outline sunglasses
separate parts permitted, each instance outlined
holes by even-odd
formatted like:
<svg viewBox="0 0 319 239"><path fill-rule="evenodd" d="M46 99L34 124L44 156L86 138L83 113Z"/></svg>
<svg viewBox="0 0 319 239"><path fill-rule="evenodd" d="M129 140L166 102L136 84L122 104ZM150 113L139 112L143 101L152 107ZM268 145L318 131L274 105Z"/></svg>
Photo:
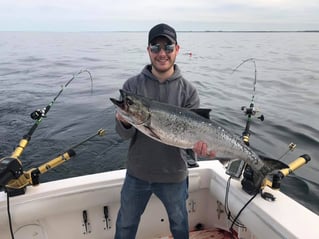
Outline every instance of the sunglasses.
<svg viewBox="0 0 319 239"><path fill-rule="evenodd" d="M174 51L175 45L176 44L165 44L163 48L160 44L153 44L155 45L150 45L150 50L151 52L156 54L160 52L161 48L162 49L167 53L172 53Z"/></svg>

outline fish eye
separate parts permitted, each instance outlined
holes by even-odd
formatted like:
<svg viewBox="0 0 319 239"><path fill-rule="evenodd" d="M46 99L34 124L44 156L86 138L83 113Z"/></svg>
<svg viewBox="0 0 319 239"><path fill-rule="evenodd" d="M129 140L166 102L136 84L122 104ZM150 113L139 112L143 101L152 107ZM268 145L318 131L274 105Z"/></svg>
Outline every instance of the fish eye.
<svg viewBox="0 0 319 239"><path fill-rule="evenodd" d="M131 99L127 99L127 104L129 105L133 105L134 103Z"/></svg>

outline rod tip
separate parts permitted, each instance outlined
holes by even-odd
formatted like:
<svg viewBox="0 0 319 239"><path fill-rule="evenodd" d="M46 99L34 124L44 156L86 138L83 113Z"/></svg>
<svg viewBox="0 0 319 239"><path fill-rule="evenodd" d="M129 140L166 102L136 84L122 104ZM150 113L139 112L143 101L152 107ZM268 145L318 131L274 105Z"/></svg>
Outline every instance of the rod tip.
<svg viewBox="0 0 319 239"><path fill-rule="evenodd" d="M97 133L99 136L104 136L106 131L104 130L106 129L99 129Z"/></svg>

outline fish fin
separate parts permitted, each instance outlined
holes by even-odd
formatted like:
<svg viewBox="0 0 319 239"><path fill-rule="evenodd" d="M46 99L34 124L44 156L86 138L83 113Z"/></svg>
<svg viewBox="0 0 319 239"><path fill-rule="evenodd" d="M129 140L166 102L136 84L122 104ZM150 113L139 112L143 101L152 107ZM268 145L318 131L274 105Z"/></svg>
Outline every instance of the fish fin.
<svg viewBox="0 0 319 239"><path fill-rule="evenodd" d="M199 109L192 109L190 110L197 114L205 118L210 119L210 114L209 116L211 109L201 108L197 108Z"/></svg>
<svg viewBox="0 0 319 239"><path fill-rule="evenodd" d="M237 159L226 157L216 157L215 159L219 161L220 163L224 165L224 166L228 164L232 161L236 160Z"/></svg>
<svg viewBox="0 0 319 239"><path fill-rule="evenodd" d="M262 155L259 155L259 156L267 167L268 167L272 170L276 170L276 169L280 170L284 168L289 168L289 166L285 163L279 160L271 158L266 157Z"/></svg>

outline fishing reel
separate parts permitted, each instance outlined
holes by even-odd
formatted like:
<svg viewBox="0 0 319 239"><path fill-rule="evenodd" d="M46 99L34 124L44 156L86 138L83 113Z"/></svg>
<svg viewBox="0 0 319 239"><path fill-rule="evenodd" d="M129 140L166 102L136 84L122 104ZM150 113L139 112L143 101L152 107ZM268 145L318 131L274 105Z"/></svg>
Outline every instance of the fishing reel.
<svg viewBox="0 0 319 239"><path fill-rule="evenodd" d="M9 182L12 180L18 179L23 173L23 171L21 163L17 158L11 157L5 157L0 160L0 191L5 190L8 183Z"/></svg>
<svg viewBox="0 0 319 239"><path fill-rule="evenodd" d="M258 113L260 112L257 110L256 109L254 106L254 104L251 104L250 107L242 106L241 109L245 114L246 115L250 116L254 116ZM262 114L258 117L256 118L262 121L264 121L264 115Z"/></svg>
<svg viewBox="0 0 319 239"><path fill-rule="evenodd" d="M99 129L96 133L77 144L73 146L69 149L63 153L59 155L53 159L43 164L36 168L32 168L27 171L23 171L21 162L18 158L22 152L22 148L26 146L27 142L25 139L21 140L19 145L10 157L6 157L0 160L0 191L4 190L10 197L25 194L27 186L31 185L35 186L40 183L39 178L40 175L47 172L47 171L56 167L67 161L76 155L76 153L74 149L95 137L96 136L105 136L105 129Z"/></svg>
<svg viewBox="0 0 319 239"><path fill-rule="evenodd" d="M249 144L250 136L250 125L252 116L256 116L257 113L259 113L254 106L254 103L252 102L249 107L243 106L242 105L241 110L247 115L247 119L245 129L242 134L242 137L244 142L247 146L251 145ZM263 114L262 114L256 118L263 122L265 118Z"/></svg>
<svg viewBox="0 0 319 239"><path fill-rule="evenodd" d="M31 113L30 116L33 120L38 120L45 117L46 115L47 109L45 108L41 109L38 109Z"/></svg>
<svg viewBox="0 0 319 239"><path fill-rule="evenodd" d="M281 164L280 169L271 173L267 176L262 181L258 182L255 181L254 178L255 173L249 165L246 165L245 169L243 173L243 178L241 182L243 190L250 195L256 194L260 191L262 196L265 200L274 201L275 199L272 194L266 192L266 193L262 192L262 191L266 186L273 189L278 190L280 189L282 179L292 173L299 168L308 163L311 159L310 155L305 154L300 156L288 165L277 160L263 157L262 158L265 162L269 161L276 162L278 166Z"/></svg>

